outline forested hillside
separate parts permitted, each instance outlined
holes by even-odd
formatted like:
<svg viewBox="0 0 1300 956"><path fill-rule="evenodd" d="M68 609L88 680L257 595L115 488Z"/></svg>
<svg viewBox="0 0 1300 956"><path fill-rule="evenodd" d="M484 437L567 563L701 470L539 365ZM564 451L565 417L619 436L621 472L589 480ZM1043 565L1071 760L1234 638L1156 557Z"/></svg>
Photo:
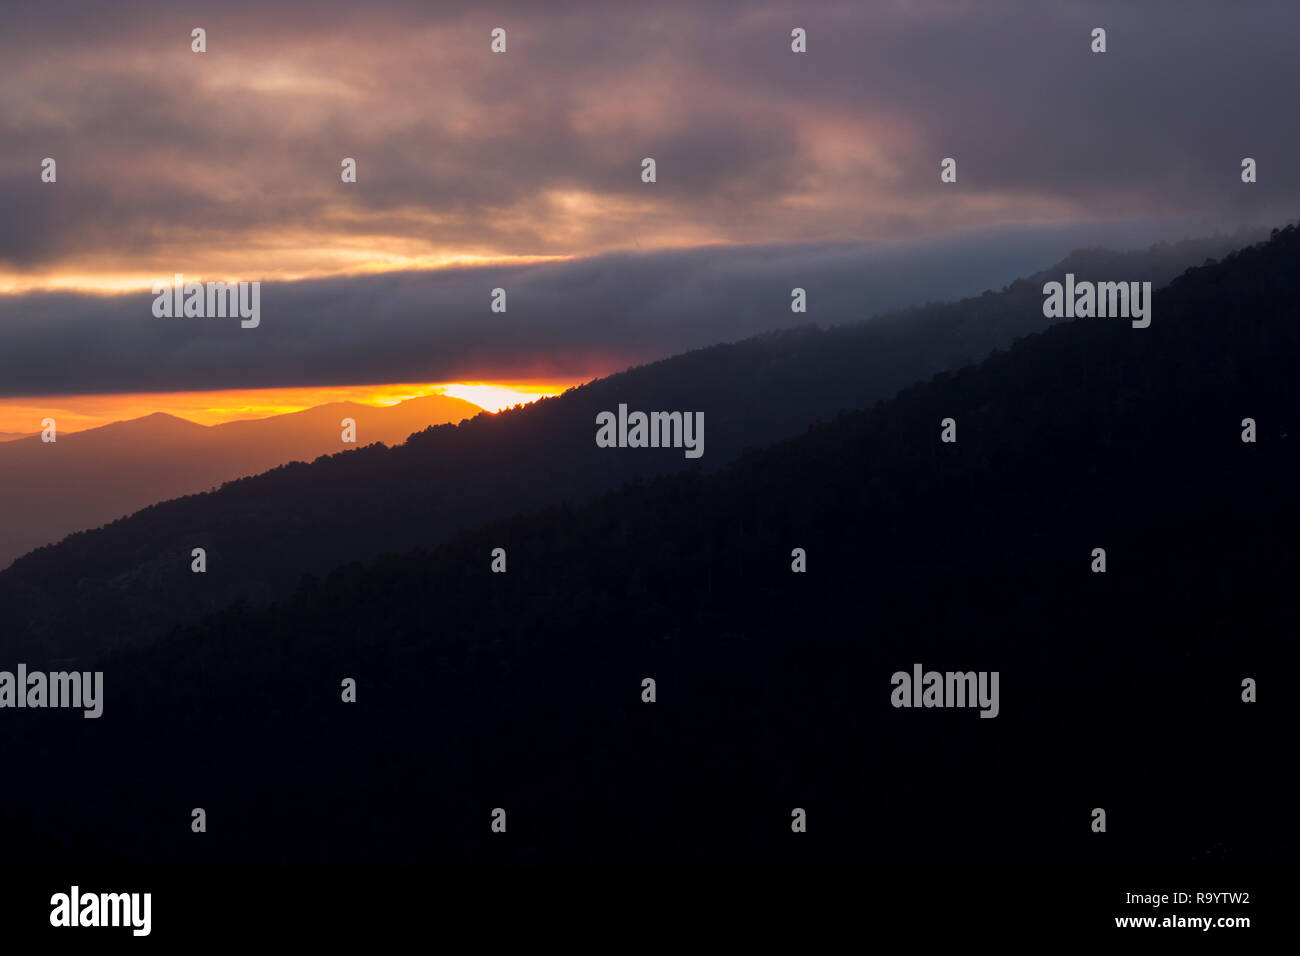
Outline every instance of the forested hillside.
<svg viewBox="0 0 1300 956"><path fill-rule="evenodd" d="M808 327L705 349L625 372L527 407L426 430L397 448L367 447L226 484L221 490L170 501L23 557L0 575L0 654L37 664L52 659L85 659L118 644L145 642L165 629L238 600L259 603L288 596L304 572L323 574L341 563L438 544L455 531L565 501L574 504L635 479L699 468L716 469L744 451L794 436L844 410L864 408L940 371L958 368L1051 323L1042 314L1042 283L1072 270L1079 279L1144 280L1160 285L1206 257L1225 253L1233 239L1223 237L1154 246L1145 252L1080 251L1048 271L998 292L826 329ZM631 409L703 411L706 423L703 458L690 461L680 449L606 450L595 446L595 416L622 403ZM198 546L207 552L207 573L191 574L191 552Z"/></svg>
<svg viewBox="0 0 1300 956"><path fill-rule="evenodd" d="M1277 730L1296 628L1300 319L1294 297L1300 231L1288 227L1270 242L1186 273L1156 295L1150 329L1109 318L1059 324L990 357L707 474L675 475L461 533L442 545L304 579L292 599L269 608L232 607L146 646L105 657L105 715L12 710L3 725L6 771L27 784L8 793L6 846L51 839L71 861L97 854L130 861L259 863L681 861L969 862L971 875L1004 862L1288 857L1290 837L1273 829L1289 747ZM1000 714L988 720L973 709L892 708L891 673L913 667L1000 672ZM470 429L433 431L396 452L355 454L306 474L363 480L367 464L418 457L434 444L525 433L520 415ZM431 497L460 462L451 456L427 476ZM1242 703L1242 679L1260 679L1259 703ZM314 513L287 509L262 534ZM193 807L207 810L208 833L190 832ZM790 833L794 807L807 810L808 833ZM1109 832L1091 833L1090 813L1106 808ZM494 807L508 811L507 833L489 831ZM955 418L958 442L940 442L941 419ZM506 549L507 573L490 571L492 549ZM807 550L807 573L791 572L793 548ZM343 679L357 680L357 702L341 702ZM1258 441L1242 442L1243 418L1257 422ZM382 501L392 490L371 476L370 496ZM288 483L300 473L289 468L259 481ZM657 701L642 701L644 678L656 680ZM1106 573L1094 573L1094 548L1106 549Z"/></svg>

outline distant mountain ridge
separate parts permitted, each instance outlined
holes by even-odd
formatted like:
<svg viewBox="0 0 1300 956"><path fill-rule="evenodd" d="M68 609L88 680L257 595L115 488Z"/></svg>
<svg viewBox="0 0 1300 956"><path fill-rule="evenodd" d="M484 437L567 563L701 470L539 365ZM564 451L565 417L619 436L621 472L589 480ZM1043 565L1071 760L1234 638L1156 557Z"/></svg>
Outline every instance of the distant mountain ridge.
<svg viewBox="0 0 1300 956"><path fill-rule="evenodd" d="M1192 265L1231 251L1235 236L1157 245L1143 252L1080 251L1040 274L956 303L934 304L827 329L808 326L690 352L589 383L550 400L416 433L402 446L366 448L312 463L289 465L194 496L151 506L127 519L28 554L0 575L0 616L13 625L0 636L0 648L35 659L94 653L122 643L145 641L171 626L238 600L260 603L286 596L304 573L322 574L345 562L436 544L460 529L564 501L575 502L633 480L698 467L716 469L744 452L796 435L844 410L868 407L919 381L980 359L1052 323L1042 315L1042 282L1071 270L1081 279L1169 281ZM696 463L677 449L601 450L594 445L595 415L625 402L630 408L704 411L706 454ZM207 574L191 574L188 555L195 546L208 550Z"/></svg>
<svg viewBox="0 0 1300 956"><path fill-rule="evenodd" d="M309 460L349 448L342 441L341 419L351 418L357 423L357 446L378 442L397 444L431 424L457 421L483 413L477 405L448 396L436 395L412 399L392 406L372 406L349 402L327 404L295 413L207 426L161 412L122 422L59 435L54 443L43 442L39 434L0 443L0 568L36 546L53 543L69 533L97 527L159 501L207 490L227 481L295 460Z"/></svg>

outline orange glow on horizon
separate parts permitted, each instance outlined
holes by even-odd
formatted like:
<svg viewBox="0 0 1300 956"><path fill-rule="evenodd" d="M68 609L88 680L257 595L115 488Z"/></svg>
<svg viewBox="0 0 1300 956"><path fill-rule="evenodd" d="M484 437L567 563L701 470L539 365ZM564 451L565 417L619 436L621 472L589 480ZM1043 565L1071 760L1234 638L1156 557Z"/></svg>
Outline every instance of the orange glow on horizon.
<svg viewBox="0 0 1300 956"><path fill-rule="evenodd" d="M194 392L51 396L42 398L25 397L0 401L0 436L39 433L43 418L55 418L61 435L161 412L204 425L287 414L330 403L347 401L376 406L393 405L412 398L442 394L470 402L490 412L560 393L578 383L567 381L488 383L391 384L324 387L252 389Z"/></svg>

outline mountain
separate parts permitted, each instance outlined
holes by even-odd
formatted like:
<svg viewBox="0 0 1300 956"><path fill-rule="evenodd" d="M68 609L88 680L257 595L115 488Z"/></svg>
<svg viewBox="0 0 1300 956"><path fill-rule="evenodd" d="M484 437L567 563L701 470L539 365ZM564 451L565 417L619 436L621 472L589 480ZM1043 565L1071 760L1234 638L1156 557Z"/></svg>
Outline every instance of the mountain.
<svg viewBox="0 0 1300 956"><path fill-rule="evenodd" d="M384 407L339 402L276 417L203 426L163 413L58 436L57 442L43 443L39 434L0 444L0 567L37 546L53 543L71 532L97 527L156 502L210 489L226 481L299 459L310 460L348 447L342 441L341 420L351 417L356 423L358 444L377 442L396 444L429 425L458 421L483 412L477 405L439 394Z"/></svg>
<svg viewBox="0 0 1300 956"><path fill-rule="evenodd" d="M560 505L458 534L439 546L306 577L289 600L266 607L235 605L141 647L120 647L94 665L105 674L104 716L9 710L0 725L6 772L26 786L3 791L8 847L60 840L69 863L321 864L798 863L861 865L863 860L1118 866L1192 859L1289 860L1292 838L1275 828L1288 794L1284 715L1295 661L1294 583L1300 568L1300 311L1294 297L1300 230L1291 226L1266 243L1186 273L1156 294L1150 328L1098 317L1054 325L988 357L714 470L641 481L580 506ZM892 707L894 675L914 668L999 674L998 710ZM345 457L370 468L400 459L398 450ZM209 833L190 832L190 808L206 809ZM792 807L807 811L807 833L791 833ZM1259 702L1243 703L1243 680L1258 680ZM488 827L496 807L508 812L505 835ZM492 549L506 549L507 572L491 571ZM1092 832L1094 807L1108 812L1107 832ZM793 549L806 549L806 573L792 573ZM945 418L955 420L957 442L939 440ZM344 679L356 680L356 703L340 700ZM1244 418L1256 422L1257 441L1242 441ZM644 678L656 680L656 702L643 701ZM390 493L371 470L371 496Z"/></svg>
<svg viewBox="0 0 1300 956"><path fill-rule="evenodd" d="M22 433L0 432L0 442L5 442L28 437L31 433Z"/></svg>
<svg viewBox="0 0 1300 956"><path fill-rule="evenodd" d="M122 642L144 641L203 610L214 610L239 599L258 604L288 595L304 572L321 574L346 561L436 544L457 530L561 501L577 502L633 479L725 464L744 451L798 434L846 409L866 407L940 371L960 367L1051 323L1042 314L1042 283L1072 271L1080 279L1167 281L1231 240L1219 238L1158 245L1136 254L1083 249L1042 274L958 303L931 305L826 330L810 326L692 352L586 384L557 398L420 432L396 448L371 447L307 464L292 464L203 493L146 508L132 517L24 556L0 575L0 618L13 624L0 634L0 654L36 661L94 653ZM624 403L631 410L703 411L706 420L704 457L688 460L680 449L639 449L631 454L595 447L595 417ZM207 574L192 575L190 554L196 546L208 552Z"/></svg>

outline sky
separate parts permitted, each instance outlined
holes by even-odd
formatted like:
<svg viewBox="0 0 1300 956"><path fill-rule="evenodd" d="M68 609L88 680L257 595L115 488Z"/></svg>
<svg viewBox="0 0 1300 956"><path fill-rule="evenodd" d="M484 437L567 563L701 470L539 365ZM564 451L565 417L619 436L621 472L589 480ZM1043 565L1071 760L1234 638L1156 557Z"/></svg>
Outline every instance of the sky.
<svg viewBox="0 0 1300 956"><path fill-rule="evenodd" d="M260 419L302 411L330 403L349 401L374 406L389 406L428 395L443 394L465 400L493 412L542 397L561 394L569 385L564 381L502 385L491 383L453 383L437 385L422 383L392 383L363 385L141 393L71 394L13 399L0 405L0 441L30 436L40 431L39 422L52 417L58 424L58 434L66 434L154 414L161 410L204 426L234 421Z"/></svg>
<svg viewBox="0 0 1300 956"><path fill-rule="evenodd" d="M0 47L0 409L0 432L57 396L97 396L106 410L208 391L211 408L239 406L231 392L260 390L266 407L288 407L266 390L351 389L359 396L384 385L558 387L683 350L802 321L847 322L884 308L973 293L1049 265L1076 244L1124 245L1289 221L1298 205L1295 47L1300 5L1286 2L724 2L586 3L276 2L74 4L9 2ZM155 318L150 288L180 272L189 280L262 281L262 324L251 330L224 318ZM809 288L809 314L790 314L789 289ZM1240 161L1256 158L1259 182L1240 182ZM489 291L507 289L507 313L489 311ZM940 182L940 160L957 159L957 183ZM1090 52L1092 28L1107 29L1107 53ZM807 53L790 51L792 28L807 30ZM657 182L641 182L642 158L655 158ZM357 182L340 181L343 158L356 159ZM44 157L56 159L57 182L40 181ZM492 53L490 32L506 29L506 53ZM191 51L193 27L206 30L206 53Z"/></svg>

